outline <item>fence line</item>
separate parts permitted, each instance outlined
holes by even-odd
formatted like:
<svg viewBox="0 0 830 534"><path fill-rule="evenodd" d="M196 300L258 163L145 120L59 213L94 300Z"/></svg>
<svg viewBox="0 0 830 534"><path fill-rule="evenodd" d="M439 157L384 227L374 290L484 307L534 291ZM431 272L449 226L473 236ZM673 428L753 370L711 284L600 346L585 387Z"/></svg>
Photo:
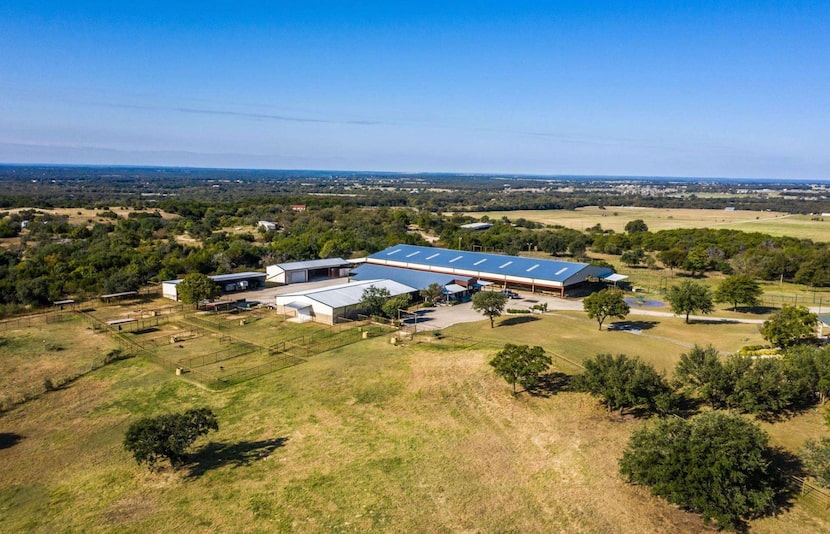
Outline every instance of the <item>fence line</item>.
<svg viewBox="0 0 830 534"><path fill-rule="evenodd" d="M262 352L263 348L258 346L247 343L238 342L237 345L211 353L204 355L181 359L177 361L178 367L189 370L195 367L200 367L214 363L253 353L258 351Z"/></svg>
<svg viewBox="0 0 830 534"><path fill-rule="evenodd" d="M816 485L807 479L793 475L790 477L799 484L801 497L803 499L807 499L815 503L824 507L824 511L830 509L830 494L826 489Z"/></svg>

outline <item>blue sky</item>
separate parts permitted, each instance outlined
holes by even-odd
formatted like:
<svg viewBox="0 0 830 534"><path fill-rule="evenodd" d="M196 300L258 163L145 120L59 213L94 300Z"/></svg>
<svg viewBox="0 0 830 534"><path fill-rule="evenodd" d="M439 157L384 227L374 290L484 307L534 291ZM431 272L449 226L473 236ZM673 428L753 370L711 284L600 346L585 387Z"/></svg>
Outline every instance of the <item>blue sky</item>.
<svg viewBox="0 0 830 534"><path fill-rule="evenodd" d="M370 2L244 2L39 2L35 0L0 4L0 162L516 173L747 177L830 179L830 2L634 2Z"/></svg>

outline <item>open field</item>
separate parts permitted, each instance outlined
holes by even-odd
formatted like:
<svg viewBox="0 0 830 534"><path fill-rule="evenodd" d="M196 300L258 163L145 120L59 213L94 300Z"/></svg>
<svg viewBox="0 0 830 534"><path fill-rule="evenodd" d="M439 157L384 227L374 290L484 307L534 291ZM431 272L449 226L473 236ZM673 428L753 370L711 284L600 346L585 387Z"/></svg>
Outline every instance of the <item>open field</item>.
<svg viewBox="0 0 830 534"><path fill-rule="evenodd" d="M45 213L66 216L69 223L74 225L81 224L87 224L113 222L113 220L106 217L98 216L105 211L105 209L90 209L80 208L16 208L4 210L13 213L33 209L40 213ZM157 211L164 219L172 219L177 217L177 215L159 210L152 209L146 210L136 210L133 208L112 206L108 210L116 213L119 217L126 218L131 213L135 212L140 213L153 213Z"/></svg>
<svg viewBox="0 0 830 534"><path fill-rule="evenodd" d="M670 374L681 354L696 343L712 343L719 351L736 352L744 345L763 344L757 325L736 323L728 324L696 324L686 325L682 318L629 315L626 322L639 333L621 330L608 330L608 326L618 321L610 319L605 322L602 333L598 331L596 321L587 318L583 312L562 312L542 316L532 315L504 316L496 321L497 328L482 328L482 323L471 323L459 324L444 330L447 335L491 341L497 347L511 340L541 345L548 352L568 360L554 359L568 372L578 372L581 362L602 352L619 353L636 356L652 364L659 370Z"/></svg>
<svg viewBox="0 0 830 534"><path fill-rule="evenodd" d="M66 321L50 324L41 324L19 328L3 329L0 334L0 402L13 402L21 396L33 392L39 392L47 378L57 384L89 369L93 362L107 352L116 348L116 344L107 339L95 334L82 322L74 317L69 317Z"/></svg>
<svg viewBox="0 0 830 534"><path fill-rule="evenodd" d="M203 530L219 532L512 531L547 532L699 532L706 529L700 519L649 495L644 488L627 485L618 478L616 462L632 430L643 421L609 415L590 396L560 391L549 396L512 398L508 386L494 375L486 362L504 341L540 336L540 341L572 357L599 347L606 351L628 351L627 340L645 341L623 332L593 332L597 347L575 346L596 324L575 315L489 328L486 321L444 329L449 340L428 337L393 348L385 335L319 355L303 364L216 393L204 390L141 359L118 362L96 371L72 385L24 405L0 417L3 439L0 458L5 471L0 479L0 524L8 532L169 532ZM120 443L131 418L196 406L210 406L219 415L220 431L200 441L201 453L182 471L164 469L156 474L134 464ZM798 505L777 516L752 523L753 532L821 532L830 528L826 512ZM811 413L767 427L776 442L796 449L805 437L824 433L819 414ZM453 349L461 335L485 336L493 342ZM666 351L668 345L632 344L630 353L642 352ZM718 326L698 325L706 338L723 337ZM664 334L677 334L683 327L668 325ZM574 336L557 342L564 329Z"/></svg>
<svg viewBox="0 0 830 534"><path fill-rule="evenodd" d="M481 212L470 212L465 214L479 218L485 215L492 219L507 217L513 221L519 218L551 225L558 225L583 231L598 224L604 229L609 229L622 233L626 224L631 220L643 219L651 231L680 228L699 228L704 227L733 229L748 232L761 232L776 236L788 236L811 239L815 241L830 241L830 217L823 220L813 221L809 215L791 215L779 212L737 210L733 211L700 209L686 209L619 207L609 206L604 209L594 206L570 210L524 210Z"/></svg>

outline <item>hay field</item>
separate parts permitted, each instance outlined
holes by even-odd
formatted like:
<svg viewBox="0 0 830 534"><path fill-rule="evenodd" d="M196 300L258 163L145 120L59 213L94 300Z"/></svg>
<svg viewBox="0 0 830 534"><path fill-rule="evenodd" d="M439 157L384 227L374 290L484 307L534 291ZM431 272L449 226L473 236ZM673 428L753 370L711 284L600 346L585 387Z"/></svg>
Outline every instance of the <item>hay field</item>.
<svg viewBox="0 0 830 534"><path fill-rule="evenodd" d="M159 532L202 531L225 532L459 532L699 532L706 529L700 519L649 495L645 488L627 485L617 476L617 460L631 432L644 421L607 414L595 399L583 394L555 390L550 396L512 398L507 384L493 374L487 363L502 342L533 337L573 357L600 347L614 353L640 341L630 333L594 331L595 323L573 315L490 327L486 321L448 328L440 341L428 336L393 348L385 335L320 355L298 366L218 392L209 391L141 359L121 361L98 370L75 383L1 416L0 526L10 532ZM209 405L218 415L221 430L201 440L192 464L179 471L167 469L154 473L136 465L120 445L125 429L134 417ZM777 517L753 522L753 532L822 532L830 528L827 512L797 505ZM774 442L797 448L805 437L825 433L818 414L808 414L770 427ZM719 337L724 333L710 324L694 330L671 324L664 334L686 339ZM575 344L591 330L598 347L579 347ZM485 336L489 342L469 343L452 336ZM668 349L666 342L659 346L637 345L649 352ZM577 335L558 340L565 329Z"/></svg>
<svg viewBox="0 0 830 534"><path fill-rule="evenodd" d="M790 236L798 238L808 238L817 241L830 241L830 218L814 221L808 215L792 215L780 212L738 210L682 209L652 208L608 206L603 209L593 206L571 210L524 210L481 212L470 212L465 214L479 218L486 215L492 220L507 216L511 221L521 218L550 225L558 225L583 231L599 223L603 228L621 232L630 220L643 219L651 231L668 229L709 227L734 229L749 232L761 232L776 236Z"/></svg>

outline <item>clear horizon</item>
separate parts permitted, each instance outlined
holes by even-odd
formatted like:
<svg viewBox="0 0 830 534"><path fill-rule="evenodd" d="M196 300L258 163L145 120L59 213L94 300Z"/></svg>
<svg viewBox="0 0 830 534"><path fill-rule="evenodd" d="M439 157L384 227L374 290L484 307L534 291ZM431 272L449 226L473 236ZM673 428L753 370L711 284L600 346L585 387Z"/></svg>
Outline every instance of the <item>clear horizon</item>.
<svg viewBox="0 0 830 534"><path fill-rule="evenodd" d="M12 164L153 166L255 169L371 170L364 172L722 178L826 181L830 176L830 74L824 66L830 45L824 25L830 18L830 5L810 2L639 2L583 3L485 2L474 5L319 2L160 3L34 2L0 6L0 161Z"/></svg>

